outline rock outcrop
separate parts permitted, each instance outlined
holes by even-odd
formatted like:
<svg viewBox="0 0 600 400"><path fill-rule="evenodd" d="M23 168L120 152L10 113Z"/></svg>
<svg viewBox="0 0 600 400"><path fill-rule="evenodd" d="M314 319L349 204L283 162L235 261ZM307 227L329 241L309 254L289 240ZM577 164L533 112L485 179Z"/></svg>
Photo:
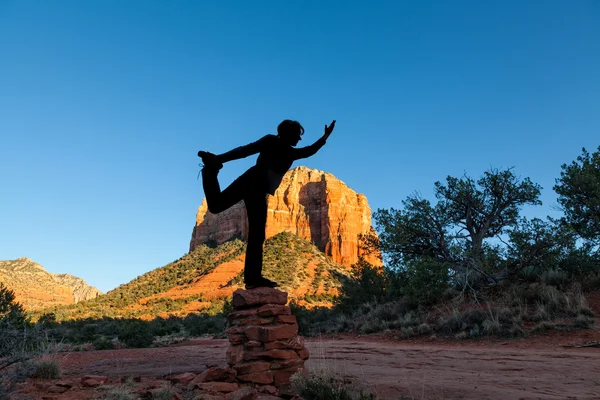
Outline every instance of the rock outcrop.
<svg viewBox="0 0 600 400"><path fill-rule="evenodd" d="M76 303L97 297L98 295L102 294L97 288L90 286L81 278L74 276L70 274L54 274L54 279L60 284L64 285L68 287L72 290L74 301Z"/></svg>
<svg viewBox="0 0 600 400"><path fill-rule="evenodd" d="M267 238L283 231L290 232L315 243L315 245L336 263L347 266L354 264L361 255L374 265L381 265L380 255L364 255L359 247L359 234L375 233L371 225L371 211L366 197L355 192L331 174L321 171L300 166L287 172L274 196L268 197L268 214L266 232ZM248 229L245 205L242 201L225 211L217 215L209 212L204 198L198 210L190 244L190 251L200 244L211 242L219 244L235 236L247 238Z"/></svg>
<svg viewBox="0 0 600 400"><path fill-rule="evenodd" d="M16 300L28 310L35 310L62 304L72 304L95 297L102 294L99 290L88 285L83 279L67 274L54 274L47 271L39 264L28 258L24 257L14 260L0 261L0 281L15 293Z"/></svg>
<svg viewBox="0 0 600 400"><path fill-rule="evenodd" d="M291 376L304 367L304 362L309 356L302 337L298 335L298 324L287 303L287 293L272 288L258 288L249 290L238 290L233 293L232 303L234 311L229 314L228 318L230 326L226 331L230 344L226 354L227 363L236 373L237 382L273 387L283 391L289 384Z"/></svg>

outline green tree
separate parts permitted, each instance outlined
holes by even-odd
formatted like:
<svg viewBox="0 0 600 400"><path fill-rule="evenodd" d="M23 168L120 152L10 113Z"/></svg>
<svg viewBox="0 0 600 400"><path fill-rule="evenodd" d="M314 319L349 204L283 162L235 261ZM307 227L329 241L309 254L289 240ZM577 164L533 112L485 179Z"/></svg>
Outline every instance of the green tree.
<svg viewBox="0 0 600 400"><path fill-rule="evenodd" d="M523 218L521 222L508 233L509 240L507 244L506 259L509 274L516 276L525 269L528 275L534 274L540 276L549 270L560 270L571 277L581 277L599 271L599 266L598 254L594 253L588 243L578 244L577 237L569 227L560 221L550 219L546 221L536 218L530 220Z"/></svg>
<svg viewBox="0 0 600 400"><path fill-rule="evenodd" d="M339 308L346 311L354 309L354 307L363 303L372 301L381 302L385 299L388 287L388 281L386 275L382 269L375 267L360 257L357 263L352 266L352 272L351 276L346 276L340 275L340 280L342 284Z"/></svg>
<svg viewBox="0 0 600 400"><path fill-rule="evenodd" d="M558 201L564 213L564 222L569 226L582 238L590 241L596 245L600 245L600 145L597 151L591 154L583 147L581 155L570 164L563 164L560 178L556 180L554 188L558 195Z"/></svg>
<svg viewBox="0 0 600 400"><path fill-rule="evenodd" d="M525 205L539 205L540 187L528 178L521 179L514 174L512 168L502 170L490 169L478 181L466 176L459 178L448 176L445 184L435 182L435 196L437 200L435 206L415 193L402 202L404 209L379 210L373 215L380 237L381 249L390 268L406 269L412 263L419 260L429 259L450 267L456 280L468 284L467 279L474 271L479 277L483 276L493 279L489 274L499 267L498 262L500 249L496 246L486 243L486 239L496 237L518 225L520 208Z"/></svg>
<svg viewBox="0 0 600 400"><path fill-rule="evenodd" d="M14 327L22 326L24 324L28 322L24 309L20 303L16 302L14 292L6 287L1 281L0 284L0 322L9 324Z"/></svg>

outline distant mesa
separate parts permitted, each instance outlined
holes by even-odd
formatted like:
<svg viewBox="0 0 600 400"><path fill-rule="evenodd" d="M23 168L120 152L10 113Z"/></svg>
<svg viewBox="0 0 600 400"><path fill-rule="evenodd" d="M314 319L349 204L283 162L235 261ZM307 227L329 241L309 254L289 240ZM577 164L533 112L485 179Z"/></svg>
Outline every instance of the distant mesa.
<svg viewBox="0 0 600 400"><path fill-rule="evenodd" d="M39 264L28 258L24 257L14 260L0 261L0 281L7 287L15 293L16 300L28 310L36 310L51 307L57 305L72 304L97 297L102 294L97 288L90 286L82 279L69 274L54 274L47 271Z"/></svg>
<svg viewBox="0 0 600 400"><path fill-rule="evenodd" d="M268 238L284 231L289 232L312 242L334 262L346 266L356 263L361 255L373 265L381 265L380 255L364 255L359 247L359 234L375 233L371 224L371 211L366 196L357 193L330 173L300 166L287 172L274 196L268 196L268 213L266 233ZM216 215L209 212L204 198L198 210L190 244L190 251L200 244L207 243L220 244L233 237L247 238L248 229L245 204L241 201L228 210Z"/></svg>

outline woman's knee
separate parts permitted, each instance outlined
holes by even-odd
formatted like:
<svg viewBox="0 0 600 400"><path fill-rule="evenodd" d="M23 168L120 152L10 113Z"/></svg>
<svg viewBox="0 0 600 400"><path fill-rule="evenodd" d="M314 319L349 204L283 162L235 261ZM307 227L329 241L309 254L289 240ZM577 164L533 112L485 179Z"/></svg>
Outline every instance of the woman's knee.
<svg viewBox="0 0 600 400"><path fill-rule="evenodd" d="M217 214L225 210L224 209L219 203L208 203L208 211L213 214Z"/></svg>

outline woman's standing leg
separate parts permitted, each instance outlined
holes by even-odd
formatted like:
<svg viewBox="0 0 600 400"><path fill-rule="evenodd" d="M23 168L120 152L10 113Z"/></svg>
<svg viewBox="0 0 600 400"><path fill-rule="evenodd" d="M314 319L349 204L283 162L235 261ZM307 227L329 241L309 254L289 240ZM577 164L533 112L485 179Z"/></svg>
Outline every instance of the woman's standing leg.
<svg viewBox="0 0 600 400"><path fill-rule="evenodd" d="M262 269L263 246L265 239L265 234L267 215L267 194L263 192L255 192L251 191L245 195L244 200L247 211L249 228L248 231L248 239L245 263L244 276L244 282L247 284L258 284L261 277Z"/></svg>

